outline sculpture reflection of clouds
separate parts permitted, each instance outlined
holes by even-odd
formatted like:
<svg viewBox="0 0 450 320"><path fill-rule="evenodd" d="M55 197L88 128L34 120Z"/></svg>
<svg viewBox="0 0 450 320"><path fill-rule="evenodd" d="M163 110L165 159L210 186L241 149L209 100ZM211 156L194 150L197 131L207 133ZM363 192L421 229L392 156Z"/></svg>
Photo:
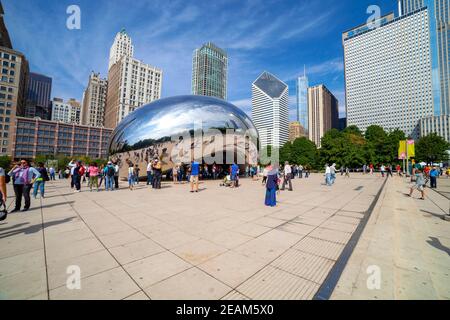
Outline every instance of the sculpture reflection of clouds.
<svg viewBox="0 0 450 320"><path fill-rule="evenodd" d="M173 137L192 136L195 129L202 129L206 135L210 129L217 129L224 133L228 129L232 129L237 137L242 141L233 146L223 144L223 150L215 150L215 152L237 149L237 153L246 153L246 163L257 163L257 132L252 122L244 112L228 102L216 98L200 96L180 96L159 100L139 108L120 123L112 135L109 148L110 154L121 163L128 159L140 165L141 172L145 172L146 163L156 156L161 159L166 169L174 165L170 156L172 148L178 143L176 138L172 141ZM210 144L209 137L204 137L203 140L193 139L192 143L205 149L205 145ZM243 135L251 135L246 143L242 143Z"/></svg>

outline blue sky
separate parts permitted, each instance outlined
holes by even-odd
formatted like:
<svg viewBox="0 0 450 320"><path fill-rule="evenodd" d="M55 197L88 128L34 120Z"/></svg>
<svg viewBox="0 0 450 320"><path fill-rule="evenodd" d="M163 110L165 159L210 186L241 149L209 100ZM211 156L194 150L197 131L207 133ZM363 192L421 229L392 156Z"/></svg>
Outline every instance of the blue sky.
<svg viewBox="0 0 450 320"><path fill-rule="evenodd" d="M206 42L211 41L229 53L228 100L249 113L251 109L251 83L266 69L288 84L291 103L291 119L295 114L295 78L302 73L305 64L310 85L324 83L339 100L342 116L345 106L343 55L341 40L342 32L365 22L371 16L366 11L370 5L379 5L383 14L396 10L396 0L298 0L294 1L218 0L136 0L127 2L116 0L77 1L51 0L3 0L6 23L15 49L24 53L29 60L31 71L53 77L52 97L80 99L92 69L106 77L110 47L117 32L125 28L132 38L135 49L135 57L149 64L163 69L163 97L191 93L192 51ZM81 30L66 29L67 6L77 4L81 10Z"/></svg>

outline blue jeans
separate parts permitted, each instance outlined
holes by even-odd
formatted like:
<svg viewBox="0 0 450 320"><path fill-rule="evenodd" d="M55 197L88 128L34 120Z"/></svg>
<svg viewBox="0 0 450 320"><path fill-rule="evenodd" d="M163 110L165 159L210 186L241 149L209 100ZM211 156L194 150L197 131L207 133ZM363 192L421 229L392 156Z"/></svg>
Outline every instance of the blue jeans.
<svg viewBox="0 0 450 320"><path fill-rule="evenodd" d="M44 197L45 187L45 181L37 181L34 183L34 187L33 196L36 198L38 192L38 188L42 197Z"/></svg>
<svg viewBox="0 0 450 320"><path fill-rule="evenodd" d="M334 183L336 179L336 175L335 174L331 174L330 176L330 180L331 184L335 184Z"/></svg>
<svg viewBox="0 0 450 320"><path fill-rule="evenodd" d="M332 185L331 180L331 175L332 174L328 173L326 175L326 185L330 186Z"/></svg>
<svg viewBox="0 0 450 320"><path fill-rule="evenodd" d="M147 171L147 185L152 185L153 183L153 176L151 172Z"/></svg>
<svg viewBox="0 0 450 320"><path fill-rule="evenodd" d="M110 189L112 192L114 189L114 177L106 176L105 179L105 190L108 191Z"/></svg>

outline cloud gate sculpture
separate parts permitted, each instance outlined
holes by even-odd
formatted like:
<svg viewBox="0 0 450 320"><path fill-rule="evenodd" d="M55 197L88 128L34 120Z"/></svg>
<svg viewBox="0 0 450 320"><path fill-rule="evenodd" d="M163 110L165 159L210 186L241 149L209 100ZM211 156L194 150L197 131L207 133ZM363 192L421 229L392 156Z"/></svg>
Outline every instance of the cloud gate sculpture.
<svg viewBox="0 0 450 320"><path fill-rule="evenodd" d="M258 163L258 132L250 119L242 110L227 102L213 97L197 96L178 96L158 100L139 108L121 121L111 136L109 147L110 158L119 164L121 178L126 177L128 170L127 159L135 165L139 165L141 176L145 176L148 162L156 158L161 161L163 171L168 171L176 165L183 165L188 164L194 159L204 164L211 165L228 165L235 162L241 166Z"/></svg>

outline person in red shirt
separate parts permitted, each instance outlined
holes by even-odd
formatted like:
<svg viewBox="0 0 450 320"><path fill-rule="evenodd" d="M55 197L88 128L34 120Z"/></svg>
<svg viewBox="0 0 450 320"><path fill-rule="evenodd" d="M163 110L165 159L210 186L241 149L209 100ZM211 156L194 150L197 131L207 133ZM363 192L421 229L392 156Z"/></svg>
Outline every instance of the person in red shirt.
<svg viewBox="0 0 450 320"><path fill-rule="evenodd" d="M371 164L369 165L370 173L371 174L375 173L374 172L374 168L373 164Z"/></svg>

